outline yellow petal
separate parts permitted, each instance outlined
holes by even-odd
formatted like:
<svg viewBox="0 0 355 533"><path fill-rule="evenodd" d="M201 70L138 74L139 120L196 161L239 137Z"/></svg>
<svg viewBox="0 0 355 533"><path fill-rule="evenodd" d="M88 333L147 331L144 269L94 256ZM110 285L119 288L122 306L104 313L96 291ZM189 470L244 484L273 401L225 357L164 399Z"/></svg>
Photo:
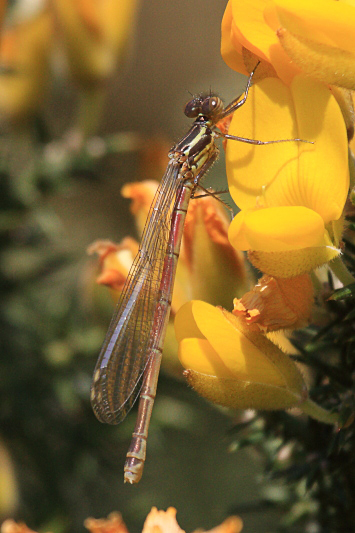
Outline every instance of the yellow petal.
<svg viewBox="0 0 355 533"><path fill-rule="evenodd" d="M4 445L2 441L0 441L0 512L2 517L9 516L16 511L15 510L18 505L19 496L17 482L14 465L10 453ZM1 527L3 532L4 526L4 522Z"/></svg>
<svg viewBox="0 0 355 533"><path fill-rule="evenodd" d="M184 368L189 368L193 366L194 370L200 372L198 373L226 378L234 378L233 374L223 362L221 358L206 339L192 338L184 338L179 344L179 358L181 363Z"/></svg>
<svg viewBox="0 0 355 533"><path fill-rule="evenodd" d="M229 240L234 247L238 250L246 251L250 249L250 245L248 240L247 240L244 222L246 216L248 212L243 210L237 213L229 227L228 236Z"/></svg>
<svg viewBox="0 0 355 533"><path fill-rule="evenodd" d="M133 0L122 0L118 1L110 0L100 2L89 0L53 0L52 5L56 18L57 25L71 73L75 80L83 87L90 87L105 80L113 71L118 60L125 50L125 45L129 37L137 2Z"/></svg>
<svg viewBox="0 0 355 533"><path fill-rule="evenodd" d="M277 33L282 47L295 64L301 68L302 72L325 83L337 85L353 90L355 86L355 40L353 31L355 20L355 7L352 2L327 0L318 0L311 2L304 0L299 1L281 0L275 0L265 13L266 21ZM269 10L275 12L270 16Z"/></svg>
<svg viewBox="0 0 355 533"><path fill-rule="evenodd" d="M236 226L233 219L229 229L229 238L231 243L236 247L241 241L239 236L243 230L244 238L249 245L249 249L262 251L273 252L299 249L319 246L330 244L329 238L325 240L325 232L323 220L317 213L305 207L275 207L245 212L243 225L241 226L238 216Z"/></svg>
<svg viewBox="0 0 355 533"><path fill-rule="evenodd" d="M236 71L246 75L250 74L246 70L244 65L242 53L242 47L235 38L232 29L233 22L232 15L232 0L228 1L222 21L221 32L221 54L224 60L229 67Z"/></svg>
<svg viewBox="0 0 355 533"><path fill-rule="evenodd" d="M286 28L293 33L304 38L313 40L326 45L335 47L355 53L355 37L354 33L355 21L355 6L353 2L328 0L313 0L310 2L307 0L273 0L276 7L279 20L282 26Z"/></svg>
<svg viewBox="0 0 355 533"><path fill-rule="evenodd" d="M233 21L232 26L232 33L238 44L249 50L257 56L264 60L271 62L277 73L280 78L289 83L295 75L300 73L300 69L289 61L289 59L279 43L275 32L266 23L264 19L264 11L268 3L266 0L245 0L242 2L239 0L231 0Z"/></svg>
<svg viewBox="0 0 355 533"><path fill-rule="evenodd" d="M259 204L267 207L280 206L305 206L319 213L325 222L340 218L347 195L349 180L347 160L347 136L343 118L337 103L329 90L321 84L305 78L295 77L290 89L279 80L272 78L265 79L253 88L246 104L235 113L229 129L230 134L264 141L297 138L314 141L314 145L297 142L289 142L260 146L254 146L231 140L227 141L226 160L228 180L231 194L234 200L241 209L255 208Z"/></svg>
<svg viewBox="0 0 355 533"><path fill-rule="evenodd" d="M133 35L134 27L134 18L138 5L138 0L121 0L118 2L115 0L107 0L102 3L102 24L103 22L107 42L111 49L118 55L120 55L124 49L131 32Z"/></svg>
<svg viewBox="0 0 355 533"><path fill-rule="evenodd" d="M204 335L201 332L196 323L193 312L193 302L190 301L181 307L178 312L175 318L175 332L177 341L180 342L184 339L189 338L194 338L205 339Z"/></svg>
<svg viewBox="0 0 355 533"><path fill-rule="evenodd" d="M112 73L114 65L114 59L111 52L106 45L102 31L102 21L100 16L100 9L96 6L92 4L90 8L83 10L83 3L70 0L53 0L52 5L55 14L58 30L72 76L81 86L90 86L106 79L108 75Z"/></svg>
<svg viewBox="0 0 355 533"><path fill-rule="evenodd" d="M304 274L313 270L337 257L341 254L340 250L331 246L322 246L320 247L310 248L288 251L275 252L251 251L248 254L249 259L254 266L263 272L276 277L287 278Z"/></svg>

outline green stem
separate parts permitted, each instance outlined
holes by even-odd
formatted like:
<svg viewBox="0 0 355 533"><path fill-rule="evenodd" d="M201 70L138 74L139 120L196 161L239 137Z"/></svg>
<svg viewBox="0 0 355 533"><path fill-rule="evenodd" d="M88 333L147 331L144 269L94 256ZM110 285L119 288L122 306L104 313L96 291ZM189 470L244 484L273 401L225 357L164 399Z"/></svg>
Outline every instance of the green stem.
<svg viewBox="0 0 355 533"><path fill-rule="evenodd" d="M329 263L329 265L331 269L338 279L342 282L344 286L348 285L352 283L355 283L355 279L349 271L343 262L340 258L341 257L337 257Z"/></svg>
<svg viewBox="0 0 355 533"><path fill-rule="evenodd" d="M95 85L95 86L84 88L79 92L79 96L77 120L77 127L85 139L97 133L97 129L101 118L106 95L105 85Z"/></svg>
<svg viewBox="0 0 355 533"><path fill-rule="evenodd" d="M328 424L337 424L339 420L339 416L338 413L333 413L323 408L311 400L307 399L299 406L302 411L306 414L319 421Z"/></svg>

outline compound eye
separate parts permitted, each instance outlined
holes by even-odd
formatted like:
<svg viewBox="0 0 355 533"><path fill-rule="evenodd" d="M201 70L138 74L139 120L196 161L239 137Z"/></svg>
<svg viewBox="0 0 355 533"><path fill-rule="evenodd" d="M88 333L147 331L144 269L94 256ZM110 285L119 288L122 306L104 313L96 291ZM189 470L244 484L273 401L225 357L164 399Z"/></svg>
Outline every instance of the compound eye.
<svg viewBox="0 0 355 533"><path fill-rule="evenodd" d="M204 101L202 105L202 111L203 115L207 116L211 116L215 114L221 109L223 105L221 100L219 97L215 96L208 96Z"/></svg>
<svg viewBox="0 0 355 533"><path fill-rule="evenodd" d="M194 98L187 103L184 110L185 115L189 118L196 118L201 112L201 103L200 99Z"/></svg>

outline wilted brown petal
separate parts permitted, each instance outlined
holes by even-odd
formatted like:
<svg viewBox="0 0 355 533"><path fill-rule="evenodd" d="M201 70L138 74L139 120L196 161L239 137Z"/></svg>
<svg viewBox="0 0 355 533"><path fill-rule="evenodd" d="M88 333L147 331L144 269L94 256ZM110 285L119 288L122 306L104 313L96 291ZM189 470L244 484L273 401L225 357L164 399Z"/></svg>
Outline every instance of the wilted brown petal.
<svg viewBox="0 0 355 533"><path fill-rule="evenodd" d="M235 299L233 314L240 317L251 330L256 331L261 330L267 332L282 329L294 329L305 325L309 321L313 302L313 288L311 280L308 274L287 279L276 278L265 274L258 282L252 290L248 292L240 299Z"/></svg>

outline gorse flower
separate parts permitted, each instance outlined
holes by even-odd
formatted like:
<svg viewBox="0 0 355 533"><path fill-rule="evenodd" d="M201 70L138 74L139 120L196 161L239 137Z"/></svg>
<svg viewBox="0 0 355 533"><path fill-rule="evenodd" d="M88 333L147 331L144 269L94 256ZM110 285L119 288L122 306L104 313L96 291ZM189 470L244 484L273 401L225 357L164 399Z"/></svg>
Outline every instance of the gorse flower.
<svg viewBox="0 0 355 533"><path fill-rule="evenodd" d="M267 2L266 0L230 0L226 9L222 24L222 55L227 64L233 69L246 74L251 61L251 69L260 58L265 64L264 74L275 75L289 85L294 76L302 73L326 84L338 85L350 89L355 90L355 41L354 36L355 14L355 6L353 2L329 0L317 0L310 2L306 0L279 0Z"/></svg>
<svg viewBox="0 0 355 533"><path fill-rule="evenodd" d="M241 210L232 222L229 232L231 243L238 249L252 251L249 258L263 272L280 277L288 277L303 274L332 259L339 254L339 245L342 228L342 215L349 187L349 175L347 159L347 137L344 122L336 100L325 86L309 79L297 76L289 87L275 78L264 79L253 88L248 105L243 106L231 122L229 133L262 140L291 139L295 137L314 141L314 145L300 142L286 142L263 146L252 146L231 141L227 143L226 155L227 173L231 195Z"/></svg>
<svg viewBox="0 0 355 533"><path fill-rule="evenodd" d="M298 405L307 398L306 386L298 369L288 356L278 348L260 332L255 332L243 324L238 318L224 310L199 301L192 301L181 308L175 320L176 335L179 342L179 357L182 364L187 370L185 374L190 385L201 395L213 402L228 407L246 409L284 409Z"/></svg>
<svg viewBox="0 0 355 533"><path fill-rule="evenodd" d="M306 2L229 0L222 23L222 56L231 68L245 74L255 72L248 100L230 120L221 121L221 130L231 135L262 141L286 141L262 146L228 140L225 144L227 175L230 192L240 211L229 226L229 240L236 249L247 251L250 260L264 275L253 289L234 301L233 314L195 300L182 307L175 320L181 362L187 370L185 374L190 384L204 397L216 403L233 408L285 409L295 404L316 419L333 424L338 418L307 399L307 389L299 370L291 359L264 335L271 332L302 327L310 321L313 302L313 288L309 274L320 265L339 259L341 253L344 209L349 187L348 140L353 134L353 107L349 92L329 86L333 84L349 89L354 87L355 47L351 22L355 16L355 7L352 3L329 1Z"/></svg>

